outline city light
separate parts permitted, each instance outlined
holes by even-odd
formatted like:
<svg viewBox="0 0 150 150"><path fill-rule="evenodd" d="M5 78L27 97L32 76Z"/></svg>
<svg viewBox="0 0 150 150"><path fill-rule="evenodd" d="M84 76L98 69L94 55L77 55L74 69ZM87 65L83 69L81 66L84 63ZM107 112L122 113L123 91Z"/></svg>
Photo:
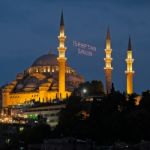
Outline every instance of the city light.
<svg viewBox="0 0 150 150"><path fill-rule="evenodd" d="M83 93L86 94L87 93L87 89L83 89Z"/></svg>

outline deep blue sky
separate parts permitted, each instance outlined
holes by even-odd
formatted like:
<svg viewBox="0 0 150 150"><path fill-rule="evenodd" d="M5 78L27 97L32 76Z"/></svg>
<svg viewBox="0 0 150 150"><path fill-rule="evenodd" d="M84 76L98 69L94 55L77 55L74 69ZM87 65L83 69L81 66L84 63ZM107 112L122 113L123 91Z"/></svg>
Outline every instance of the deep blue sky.
<svg viewBox="0 0 150 150"><path fill-rule="evenodd" d="M65 25L67 39L67 54L70 65L74 68L88 80L96 79L104 81L104 63L103 59L104 57L105 39L107 27L109 24L111 32L113 55L113 81L117 90L125 91L125 86L126 80L124 72L126 67L125 60L129 34L131 35L133 51L133 55L135 59L134 66L135 73L134 80L134 88L136 92L140 92L150 88L150 13L150 1L146 0L73 0L0 0L0 67L1 71L0 78L0 85L7 83L14 79L17 73L22 71L26 68L31 65L34 60L39 56L48 53L50 49L55 53L57 53L58 40L57 38L59 30L60 15L63 8L64 13ZM73 40L76 40L96 46L97 51L93 57L82 56L77 54L77 49L72 44Z"/></svg>

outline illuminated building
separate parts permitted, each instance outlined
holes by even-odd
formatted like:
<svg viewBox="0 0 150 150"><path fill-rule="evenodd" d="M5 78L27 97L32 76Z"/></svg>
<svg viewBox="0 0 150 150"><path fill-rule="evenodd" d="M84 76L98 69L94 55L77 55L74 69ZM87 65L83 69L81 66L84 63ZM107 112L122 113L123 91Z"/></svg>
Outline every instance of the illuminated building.
<svg viewBox="0 0 150 150"><path fill-rule="evenodd" d="M66 107L66 105L64 104L50 104L50 105L47 103L46 103L42 106L34 107L30 107L27 109L24 110L22 114L28 118L33 117L37 117L39 115L46 119L46 123L52 127L53 128L57 126L59 122L59 117L60 111Z"/></svg>
<svg viewBox="0 0 150 150"><path fill-rule="evenodd" d="M111 47L111 43L110 32L108 28L107 32L106 41L106 47L105 51L106 57L104 58L105 64L104 70L105 70L106 85L106 93L109 94L111 90L112 82L112 69L113 69L111 65L112 60L111 55L112 51Z"/></svg>
<svg viewBox="0 0 150 150"><path fill-rule="evenodd" d="M59 98L63 99L69 96L75 87L79 87L77 86L84 81L83 77L81 76L73 69L68 65L66 56L65 55L66 48L64 44L66 37L64 31L64 26L63 13L61 17L60 28L60 34L58 38L59 40L59 45L58 49L59 55L52 54L50 53L42 56L35 60L33 64L22 73L17 74L17 76L15 80L8 84L3 88L2 95L2 107L7 107L21 104L28 103L32 100L43 102L52 101Z"/></svg>
<svg viewBox="0 0 150 150"><path fill-rule="evenodd" d="M127 57L125 61L126 61L127 66L127 70L125 72L127 77L126 78L127 82L126 80L126 90L127 94L132 94L133 92L133 74L134 76L133 65L134 59L132 57L132 50L130 37L129 36L128 48L127 53Z"/></svg>

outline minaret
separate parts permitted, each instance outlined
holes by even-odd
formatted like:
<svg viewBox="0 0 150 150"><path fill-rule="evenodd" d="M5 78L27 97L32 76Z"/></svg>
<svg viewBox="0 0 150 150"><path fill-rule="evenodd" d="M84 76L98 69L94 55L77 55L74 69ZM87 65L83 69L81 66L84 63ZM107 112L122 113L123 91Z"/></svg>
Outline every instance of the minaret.
<svg viewBox="0 0 150 150"><path fill-rule="evenodd" d="M125 72L127 76L126 83L126 90L127 94L132 94L133 92L133 74L134 76L133 65L134 59L132 57L132 50L130 37L129 36L128 48L127 53L127 57L125 61L126 61L127 66L127 70Z"/></svg>
<svg viewBox="0 0 150 150"><path fill-rule="evenodd" d="M111 41L109 27L107 31L106 42L106 47L105 51L106 57L104 58L105 64L104 70L105 70L106 85L106 92L108 95L111 91L112 81L112 69L113 69L111 65L112 60L111 55L112 51L111 46Z"/></svg>
<svg viewBox="0 0 150 150"><path fill-rule="evenodd" d="M57 60L58 60L59 66L59 96L60 98L64 98L66 97L65 88L65 74L66 62L67 58L65 57L65 53L67 48L65 46L65 42L66 38L64 28L64 24L63 13L63 11L61 15L60 28L60 33L58 37L59 41L59 47L57 48L59 53Z"/></svg>

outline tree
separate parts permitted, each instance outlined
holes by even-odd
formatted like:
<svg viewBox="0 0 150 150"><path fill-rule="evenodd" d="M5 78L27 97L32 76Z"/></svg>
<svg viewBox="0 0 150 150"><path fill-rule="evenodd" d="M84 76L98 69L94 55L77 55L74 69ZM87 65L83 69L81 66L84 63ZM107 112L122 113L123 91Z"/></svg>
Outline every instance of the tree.
<svg viewBox="0 0 150 150"><path fill-rule="evenodd" d="M88 81L84 83L81 83L78 88L77 88L73 91L72 95L79 96L99 96L104 95L104 90L102 82L100 81L99 81L94 80L90 82ZM87 92L85 94L83 90L86 89Z"/></svg>
<svg viewBox="0 0 150 150"><path fill-rule="evenodd" d="M150 111L150 90L148 90L142 93L142 98L140 102L139 107L142 109L146 109L144 110Z"/></svg>
<svg viewBox="0 0 150 150"><path fill-rule="evenodd" d="M77 96L70 96L66 102L66 108L61 111L60 115L60 119L59 124L57 128L57 130L58 130L62 133L60 134L64 134L71 135L74 130L72 129L76 126L74 125L78 125L81 119L81 116L77 114L79 114L79 113L82 109L81 97Z"/></svg>
<svg viewBox="0 0 150 150"><path fill-rule="evenodd" d="M20 139L26 143L26 144L33 143L42 143L44 139L49 138L51 134L51 129L49 125L45 124L36 124L38 125L30 126L26 127L20 135Z"/></svg>

